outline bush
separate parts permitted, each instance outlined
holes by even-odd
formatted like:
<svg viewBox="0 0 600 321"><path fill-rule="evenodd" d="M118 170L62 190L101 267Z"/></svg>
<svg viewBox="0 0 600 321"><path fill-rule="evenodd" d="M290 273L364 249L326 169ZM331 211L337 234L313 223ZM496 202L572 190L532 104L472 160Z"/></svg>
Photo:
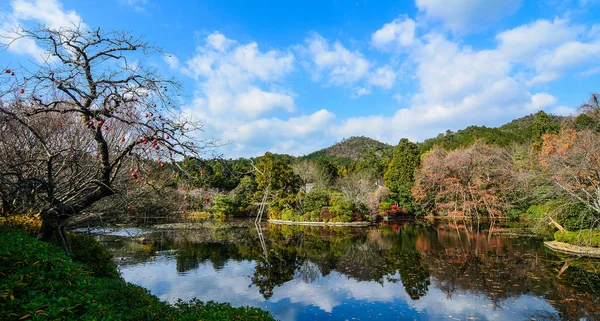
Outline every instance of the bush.
<svg viewBox="0 0 600 321"><path fill-rule="evenodd" d="M594 247L600 247L600 229L584 229L586 230L572 231L564 231L566 232L557 231L554 235L556 241L563 242L575 245L587 246Z"/></svg>
<svg viewBox="0 0 600 321"><path fill-rule="evenodd" d="M94 276L101 277L116 278L120 278L120 273L117 265L113 260L113 255L104 247L93 238L82 234L68 233L67 236L72 252L72 259L82 263L88 267L92 271Z"/></svg>
<svg viewBox="0 0 600 321"><path fill-rule="evenodd" d="M594 219L594 214L588 207L583 204L574 204L573 203L563 206L559 206L563 204L552 204L556 208L561 208L556 218L557 222L562 225L565 229L569 230L573 230L588 229L592 226Z"/></svg>
<svg viewBox="0 0 600 321"><path fill-rule="evenodd" d="M219 214L224 215L240 216L243 214L242 210L241 205L226 195L220 194L215 197L213 201L212 206L209 211L214 214L219 215Z"/></svg>
<svg viewBox="0 0 600 321"><path fill-rule="evenodd" d="M281 211L281 220L290 221L295 221L298 219L295 219L294 211L292 209L286 208Z"/></svg>
<svg viewBox="0 0 600 321"><path fill-rule="evenodd" d="M5 226L11 227L15 229L26 231L29 235L34 236L38 233L41 227L42 223L41 219L36 215L8 215L10 216L0 217L0 225Z"/></svg>
<svg viewBox="0 0 600 321"><path fill-rule="evenodd" d="M141 287L130 284L119 278L97 278L92 275L87 267L80 263L72 261L61 249L49 243L37 241L24 232L5 227L0 227L0 274L2 278L0 285L0 315L2 319L16 320L28 318L50 320L214 320L274 320L269 313L255 308L234 308L229 305L210 302L205 303L195 300L188 302L179 302L174 306L160 300Z"/></svg>
<svg viewBox="0 0 600 321"><path fill-rule="evenodd" d="M336 200L330 207L329 205L329 210L339 221L344 222L351 222L353 217L353 212L355 212L355 206L351 201L342 199L340 200Z"/></svg>
<svg viewBox="0 0 600 321"><path fill-rule="evenodd" d="M325 190L318 189L314 189L307 193L304 200L304 207L306 212L316 211L320 211L323 206L328 206L328 201L331 195Z"/></svg>

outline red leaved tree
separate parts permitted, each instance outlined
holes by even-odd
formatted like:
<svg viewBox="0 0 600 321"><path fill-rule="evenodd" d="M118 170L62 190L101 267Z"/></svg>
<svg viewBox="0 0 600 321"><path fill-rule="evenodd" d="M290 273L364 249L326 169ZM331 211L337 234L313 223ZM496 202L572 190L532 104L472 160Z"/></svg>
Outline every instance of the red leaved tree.
<svg viewBox="0 0 600 321"><path fill-rule="evenodd" d="M512 166L510 158L501 149L477 143L467 148L463 148L448 152L436 146L430 151L424 155L420 166L416 174L416 180L413 190L413 196L418 202L427 206L439 215L465 216L478 216L482 214L492 217L501 217L508 206L504 196L508 188L512 173Z"/></svg>

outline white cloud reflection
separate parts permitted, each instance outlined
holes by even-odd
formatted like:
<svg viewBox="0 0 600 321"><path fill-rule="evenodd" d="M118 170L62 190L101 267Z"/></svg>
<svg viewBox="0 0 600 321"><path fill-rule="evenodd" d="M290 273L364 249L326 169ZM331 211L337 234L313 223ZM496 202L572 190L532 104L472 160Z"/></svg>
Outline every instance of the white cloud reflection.
<svg viewBox="0 0 600 321"><path fill-rule="evenodd" d="M505 300L499 308L485 296L462 291L454 293L450 298L446 293L435 287L436 280L432 279L428 293L418 300L412 300L406 292L401 282L395 283L385 281L381 284L374 282L359 282L335 271L326 276L318 278L313 283L307 283L297 278L275 288L272 297L266 301L251 280L256 264L250 261L229 261L217 271L210 262L201 263L198 268L184 273L177 273L175 258L162 256L153 261L132 266L121 267L124 280L145 287L162 300L174 302L178 299L188 300L195 297L203 301L228 302L235 306L247 305L269 310L277 319L285 320L354 318L358 320L365 319L387 319L391 317L414 318L422 320L438 320L442 318L482 320L517 320L530 319L532 314L538 311L543 311L545 315L557 315L557 311L544 299L529 295L523 295ZM400 279L397 274L393 279Z"/></svg>

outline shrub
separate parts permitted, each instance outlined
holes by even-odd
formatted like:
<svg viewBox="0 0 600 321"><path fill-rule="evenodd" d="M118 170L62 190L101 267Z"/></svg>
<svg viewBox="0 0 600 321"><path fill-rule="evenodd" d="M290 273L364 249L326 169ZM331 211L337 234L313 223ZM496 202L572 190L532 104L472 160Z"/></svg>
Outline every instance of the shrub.
<svg viewBox="0 0 600 321"><path fill-rule="evenodd" d="M307 193L304 200L304 208L306 212L315 211L320 211L323 206L328 206L328 201L331 195L326 190L318 189L314 189Z"/></svg>
<svg viewBox="0 0 600 321"><path fill-rule="evenodd" d="M104 247L93 238L82 234L68 233L67 236L72 252L72 259L86 265L92 271L95 276L99 277L120 278L120 273L116 264L113 260L113 255Z"/></svg>
<svg viewBox="0 0 600 321"><path fill-rule="evenodd" d="M569 244L585 246L596 247L600 247L600 229L584 229L586 230L572 231L564 231L566 232L557 231L554 235L556 241L564 242Z"/></svg>
<svg viewBox="0 0 600 321"><path fill-rule="evenodd" d="M333 219L335 218L335 214L334 214L330 212L328 207L322 207L320 212L319 215L319 221L324 222L328 222Z"/></svg>
<svg viewBox="0 0 600 321"><path fill-rule="evenodd" d="M215 197L213 201L212 206L209 211L214 214L222 214L226 215L239 216L243 214L241 208L240 204L235 201L231 198L226 195L220 194Z"/></svg>
<svg viewBox="0 0 600 321"><path fill-rule="evenodd" d="M33 236L37 234L41 228L42 222L38 215L8 215L10 216L0 217L0 225L11 227L15 229L22 230L26 231L28 234Z"/></svg>
<svg viewBox="0 0 600 321"><path fill-rule="evenodd" d="M351 201L342 199L343 200L337 200L329 207L329 211L336 217L337 217L339 221L344 222L348 222L352 221L353 213L355 210L355 206Z"/></svg>
<svg viewBox="0 0 600 321"><path fill-rule="evenodd" d="M570 204L563 206L558 206L562 204L554 204L553 206L560 209L556 219L558 223L562 225L565 229L570 230L578 230L587 228L589 229L593 223L594 219L594 215L592 211L588 207L581 203L577 204L570 203Z"/></svg>

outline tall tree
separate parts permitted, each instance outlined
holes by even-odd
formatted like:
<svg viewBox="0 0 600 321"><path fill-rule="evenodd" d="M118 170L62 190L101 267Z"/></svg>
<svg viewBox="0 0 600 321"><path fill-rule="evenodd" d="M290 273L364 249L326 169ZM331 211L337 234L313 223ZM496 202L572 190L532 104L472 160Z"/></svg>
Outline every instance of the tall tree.
<svg viewBox="0 0 600 321"><path fill-rule="evenodd" d="M79 27L54 29L44 27L34 30L16 29L8 45L21 38L33 40L46 55L46 60L32 68L20 68L4 71L0 95L0 187L3 203L15 203L23 194L34 197L43 222L38 238L47 241L54 233L64 251L70 252L64 233L64 228L70 218L77 216L98 201L120 192L118 182L127 179L145 183L145 166L143 160L153 160L161 164L168 160L174 161L186 156L197 156L210 142L196 141L190 133L202 127L180 117L177 106L179 85L175 80L161 76L157 71L142 64L149 55L160 54L160 50L126 32L110 32ZM131 172L125 176L123 168L130 168ZM17 212L24 209L12 208Z"/></svg>
<svg viewBox="0 0 600 321"><path fill-rule="evenodd" d="M394 150L392 159L384 176L385 186L389 188L392 192L397 193L397 199L400 206L412 212L414 205L411 189L414 184L415 180L414 174L420 163L420 155L418 146L405 138L402 138Z"/></svg>
<svg viewBox="0 0 600 321"><path fill-rule="evenodd" d="M549 115L541 110L534 114L534 118L533 122L531 126L531 136L534 143L537 143L536 147L541 143L543 134L552 134L557 133L559 129L559 125L553 122Z"/></svg>

